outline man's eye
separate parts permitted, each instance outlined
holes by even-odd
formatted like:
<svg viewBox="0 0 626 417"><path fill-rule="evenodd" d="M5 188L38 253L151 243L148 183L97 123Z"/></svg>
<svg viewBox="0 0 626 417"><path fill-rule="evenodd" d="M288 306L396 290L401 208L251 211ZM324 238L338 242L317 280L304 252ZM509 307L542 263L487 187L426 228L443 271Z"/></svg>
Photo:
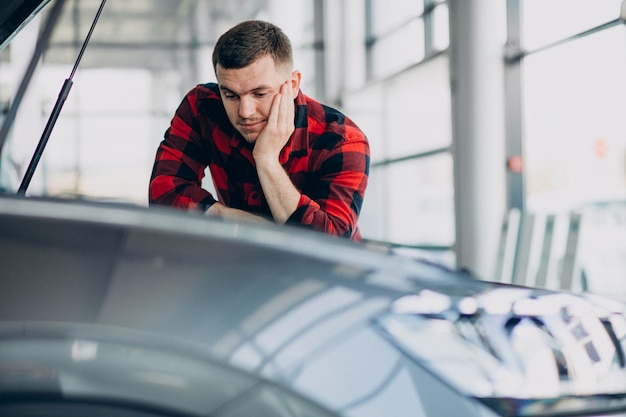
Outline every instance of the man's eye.
<svg viewBox="0 0 626 417"><path fill-rule="evenodd" d="M264 92L257 92L259 93L255 93L255 96L259 98L265 97L268 94Z"/></svg>
<svg viewBox="0 0 626 417"><path fill-rule="evenodd" d="M227 99L231 100L236 99L237 96L233 94L224 94L224 97Z"/></svg>

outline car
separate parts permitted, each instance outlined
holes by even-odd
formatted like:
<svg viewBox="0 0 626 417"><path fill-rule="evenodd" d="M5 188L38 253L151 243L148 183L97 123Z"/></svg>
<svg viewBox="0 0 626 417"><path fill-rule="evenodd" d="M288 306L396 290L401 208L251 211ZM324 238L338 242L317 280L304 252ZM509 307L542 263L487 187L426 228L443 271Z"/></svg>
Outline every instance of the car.
<svg viewBox="0 0 626 417"><path fill-rule="evenodd" d="M151 208L122 203L31 196L22 193L0 195L0 415L23 417L126 416L213 417L403 417L590 416L601 415L626 416L626 322L623 302L587 293L579 294L484 281L467 271L450 268L427 259L411 257L366 241L359 243L296 227L223 220L173 208ZM12 0L0 13L0 43L3 47L18 29L48 2L37 0Z"/></svg>
<svg viewBox="0 0 626 417"><path fill-rule="evenodd" d="M473 416L622 415L626 409L625 324L623 303L591 295L550 291L482 281L467 273L362 244L293 227L219 220L178 210L49 198L1 196L0 207L0 415L76 415L80 414L194 416Z"/></svg>

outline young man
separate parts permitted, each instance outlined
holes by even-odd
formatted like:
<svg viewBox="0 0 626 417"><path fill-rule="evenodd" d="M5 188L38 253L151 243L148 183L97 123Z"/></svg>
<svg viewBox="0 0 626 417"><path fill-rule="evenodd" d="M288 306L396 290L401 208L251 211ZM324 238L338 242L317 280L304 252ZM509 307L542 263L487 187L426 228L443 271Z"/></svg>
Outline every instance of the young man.
<svg viewBox="0 0 626 417"><path fill-rule="evenodd" d="M149 189L149 203L203 210L206 214L229 218L254 219L282 224L296 224L333 235L347 237L357 241L361 239L357 223L367 184L369 167L369 147L366 137L353 122L336 110L318 103L300 92L301 73L294 69L290 40L277 26L261 21L247 21L237 25L222 35L216 44L212 58L217 82L197 86L188 93L179 107L157 151ZM200 186L207 165L214 185L217 199Z"/></svg>

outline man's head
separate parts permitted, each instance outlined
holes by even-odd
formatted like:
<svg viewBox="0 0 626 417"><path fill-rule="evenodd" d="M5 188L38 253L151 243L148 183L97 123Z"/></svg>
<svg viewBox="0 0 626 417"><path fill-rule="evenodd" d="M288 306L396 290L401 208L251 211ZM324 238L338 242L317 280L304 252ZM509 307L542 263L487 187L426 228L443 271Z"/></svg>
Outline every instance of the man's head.
<svg viewBox="0 0 626 417"><path fill-rule="evenodd" d="M237 25L222 35L216 44L213 54L213 63L224 107L231 123L242 135L247 142L254 143L266 124L274 98L283 84L287 84L294 97L298 94L301 76L299 71L294 71L291 44L286 35L277 26L261 21L247 21Z"/></svg>
<svg viewBox="0 0 626 417"><path fill-rule="evenodd" d="M216 43L212 56L213 67L216 72L218 65L225 69L239 69L248 66L267 54L272 57L277 67L290 72L293 68L293 60L291 43L289 39L280 28L268 22L257 20L241 22L223 34Z"/></svg>

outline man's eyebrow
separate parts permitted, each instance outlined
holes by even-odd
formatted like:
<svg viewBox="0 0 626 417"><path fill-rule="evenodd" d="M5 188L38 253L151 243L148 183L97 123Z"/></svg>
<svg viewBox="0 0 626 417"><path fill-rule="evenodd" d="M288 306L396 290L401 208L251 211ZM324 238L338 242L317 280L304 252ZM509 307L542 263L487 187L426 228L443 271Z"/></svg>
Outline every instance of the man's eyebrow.
<svg viewBox="0 0 626 417"><path fill-rule="evenodd" d="M255 87L247 92L245 93L251 93L262 90L271 90L272 88L271 86L267 85L262 85ZM236 95L240 95L241 94L235 92L229 88L225 86L221 85L219 85L219 89L222 91L231 93Z"/></svg>

